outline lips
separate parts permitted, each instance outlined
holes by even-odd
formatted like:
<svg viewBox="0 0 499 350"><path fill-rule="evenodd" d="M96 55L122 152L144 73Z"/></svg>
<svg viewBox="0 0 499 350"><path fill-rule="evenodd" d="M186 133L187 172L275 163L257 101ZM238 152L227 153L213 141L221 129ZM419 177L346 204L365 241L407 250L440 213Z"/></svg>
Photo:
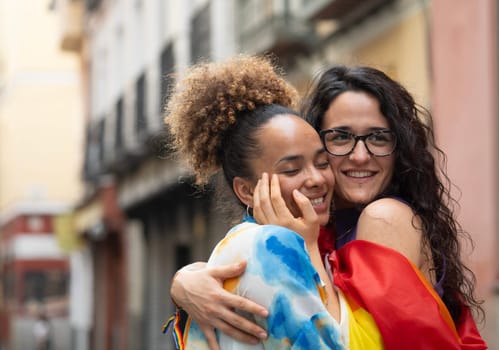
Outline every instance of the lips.
<svg viewBox="0 0 499 350"><path fill-rule="evenodd" d="M312 205L313 207L314 205L314 207L319 205L323 203L324 201L324 197L319 197L321 198L310 199L310 201Z"/></svg>
<svg viewBox="0 0 499 350"><path fill-rule="evenodd" d="M312 198L314 199L309 198L310 202L312 205L317 214L321 214L325 212L329 209L329 203L325 202L327 201L327 195L324 195L324 196L316 198Z"/></svg>
<svg viewBox="0 0 499 350"><path fill-rule="evenodd" d="M329 220L330 197L327 193L320 197L313 196L316 198L312 198L308 197L311 204L319 219L321 225L325 225Z"/></svg>
<svg viewBox="0 0 499 350"><path fill-rule="evenodd" d="M361 171L355 170L357 171L348 171L344 172L345 175L349 177L358 178L366 178L374 176L376 173L372 171Z"/></svg>

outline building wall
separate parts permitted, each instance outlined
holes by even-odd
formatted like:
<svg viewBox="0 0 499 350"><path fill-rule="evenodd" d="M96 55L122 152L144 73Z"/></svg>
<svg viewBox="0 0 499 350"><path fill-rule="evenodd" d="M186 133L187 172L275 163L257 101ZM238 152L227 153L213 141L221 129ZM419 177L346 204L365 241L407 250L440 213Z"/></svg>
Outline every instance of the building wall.
<svg viewBox="0 0 499 350"><path fill-rule="evenodd" d="M0 287L2 291L0 301L0 343L2 347L21 349L29 348L29 344L34 340L25 333L31 334L31 327L37 313L44 309L54 328L54 340L58 346L65 347L69 346L69 339L64 332L68 329L68 301L67 292L69 264L65 256L58 245L53 233L54 223L54 215L48 211L43 211L38 207L40 211L35 212L32 207L25 211L10 212L7 216L4 211L0 223L0 269L1 273Z"/></svg>
<svg viewBox="0 0 499 350"><path fill-rule="evenodd" d="M328 39L323 39L323 44L317 46L317 50L308 57L302 59L299 65L289 72L290 80L298 86L302 92L307 90L309 80L321 70L333 64L362 65L369 65L383 70L393 78L401 82L414 96L418 103L428 107L430 103L430 69L429 62L430 56L428 37L430 28L428 26L429 6L427 1L400 0L382 8L339 33L335 33Z"/></svg>
<svg viewBox="0 0 499 350"><path fill-rule="evenodd" d="M0 49L2 85L0 91L0 211L12 206L21 201L44 199L69 204L76 200L80 194L80 183L78 174L81 166L81 144L83 132L79 96L78 62L76 56L61 52L57 38L57 19L44 2L24 2L5 0L0 3L0 12L9 14L0 23L2 36Z"/></svg>
<svg viewBox="0 0 499 350"><path fill-rule="evenodd" d="M436 133L439 143L448 155L448 173L455 185L453 193L459 201L459 219L465 230L469 232L475 244L472 254L470 245L465 244L464 258L469 262L477 277L477 297L486 300L486 324L483 331L491 349L499 348L498 317L493 300L498 273L498 241L497 236L498 228L498 155L497 62L497 1L487 0L476 2L444 0L433 0L432 5L432 45L433 70L434 74L432 99ZM447 15L451 7L453 16Z"/></svg>
<svg viewBox="0 0 499 350"><path fill-rule="evenodd" d="M429 45L427 38L429 29L427 25L428 7L412 4L412 6L405 8L398 14L399 22L395 22L387 30L352 52L352 60L376 67L384 71L396 80L401 81L419 103L425 106L429 106Z"/></svg>

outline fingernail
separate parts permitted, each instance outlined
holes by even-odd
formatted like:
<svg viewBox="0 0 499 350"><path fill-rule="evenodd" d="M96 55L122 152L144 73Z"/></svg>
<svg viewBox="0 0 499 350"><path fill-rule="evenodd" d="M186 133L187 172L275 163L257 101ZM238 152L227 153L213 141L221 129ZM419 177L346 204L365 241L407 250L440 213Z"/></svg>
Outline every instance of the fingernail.
<svg viewBox="0 0 499 350"><path fill-rule="evenodd" d="M258 332L258 337L261 339L266 339L267 337L267 333L265 332L260 332L259 334Z"/></svg>

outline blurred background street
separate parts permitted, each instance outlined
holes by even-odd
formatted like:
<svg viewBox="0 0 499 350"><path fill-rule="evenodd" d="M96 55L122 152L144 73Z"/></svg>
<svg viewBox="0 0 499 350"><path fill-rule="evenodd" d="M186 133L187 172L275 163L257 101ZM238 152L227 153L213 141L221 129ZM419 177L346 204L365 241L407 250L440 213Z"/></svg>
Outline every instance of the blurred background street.
<svg viewBox="0 0 499 350"><path fill-rule="evenodd" d="M230 222L218 213L216 200L211 192L201 193L192 186L192 176L176 162L167 144L168 136L163 127L163 110L171 86L186 67L201 60L216 61L238 53L273 53L289 79L303 94L318 71L336 63L372 65L404 84L421 105L432 111L437 144L447 155L447 171L454 185L452 193L458 201L457 216L464 229L473 237L475 248L465 245L463 255L477 277L477 295L485 301L486 321L479 327L490 348L499 350L499 279L498 256L499 200L498 29L498 0L0 0L0 350L35 350L34 325L39 314L48 315L53 350L144 350L174 349L171 337L161 334L161 326L175 310L168 293L173 272L189 262L207 259L216 242L223 236Z"/></svg>

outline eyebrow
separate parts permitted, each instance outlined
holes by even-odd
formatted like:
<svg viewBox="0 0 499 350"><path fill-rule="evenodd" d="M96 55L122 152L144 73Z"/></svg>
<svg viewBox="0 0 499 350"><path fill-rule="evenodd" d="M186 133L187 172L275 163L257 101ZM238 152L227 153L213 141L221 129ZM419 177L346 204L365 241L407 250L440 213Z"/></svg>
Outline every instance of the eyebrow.
<svg viewBox="0 0 499 350"><path fill-rule="evenodd" d="M373 126L373 127L366 128L368 132L372 132L386 130L390 130L390 127ZM353 128L350 126L336 126L338 127L329 128L326 130L332 129L336 129L344 131L351 132Z"/></svg>
<svg viewBox="0 0 499 350"><path fill-rule="evenodd" d="M298 155L291 155L284 157L278 160L274 165L276 166L280 164L281 163L288 161L294 161L303 159L305 157Z"/></svg>
<svg viewBox="0 0 499 350"><path fill-rule="evenodd" d="M274 165L276 166L281 163L284 162L289 161L293 161L300 160L304 158L304 156L300 155L288 155L290 156L286 156L278 160ZM325 148L320 148L315 152L315 156L322 155L320 154L326 153L326 152Z"/></svg>

